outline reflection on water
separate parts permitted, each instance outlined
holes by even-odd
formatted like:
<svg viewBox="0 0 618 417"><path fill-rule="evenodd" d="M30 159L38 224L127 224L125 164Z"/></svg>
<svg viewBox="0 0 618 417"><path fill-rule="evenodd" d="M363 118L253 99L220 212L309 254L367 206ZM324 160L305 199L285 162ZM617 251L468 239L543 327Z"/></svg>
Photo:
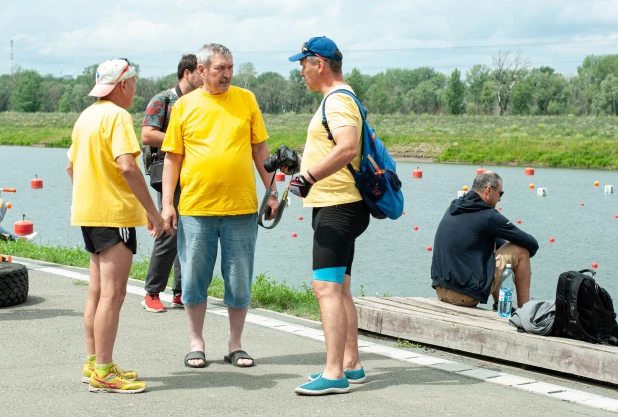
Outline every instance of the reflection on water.
<svg viewBox="0 0 618 417"><path fill-rule="evenodd" d="M618 190L618 173L613 171L553 169L536 169L535 176L524 176L524 168L494 167L503 179L504 196L499 204L504 215L514 222L521 220L521 228L536 237L540 245L538 253L532 260L532 297L538 299L553 299L558 276L563 271L588 268L596 261L599 281L614 297L618 297L618 251L616 235L618 230L618 195L604 193L604 185L611 184ZM406 201L406 214L396 221L373 219L366 233L357 240L353 272L353 292L359 296L361 283L365 295L386 294L406 296L435 296L430 284L431 253L425 248L433 245L434 233L445 210L463 186L471 187L477 166L441 164L421 164L423 179L412 179L411 173L418 164L400 162L398 166ZM36 243L68 246L83 245L80 228L70 226L71 188L66 171L66 150L0 146L0 187L13 187L19 189L17 194L5 194L5 198L13 204L2 225L9 230L24 212L39 234ZM254 273L265 273L279 281L295 284L311 282L312 248L311 210L302 208L302 201L291 194L291 205L286 210L280 224L274 230L259 230ZM138 228L139 251L137 256L149 257L153 242L144 228ZM44 189L32 190L28 185L36 173L44 182ZM547 189L547 197L538 197L536 190L528 188L530 183ZM264 187L258 186L260 202ZM595 181L601 182L599 187L592 186ZM550 243L549 238L554 237L556 242Z"/></svg>

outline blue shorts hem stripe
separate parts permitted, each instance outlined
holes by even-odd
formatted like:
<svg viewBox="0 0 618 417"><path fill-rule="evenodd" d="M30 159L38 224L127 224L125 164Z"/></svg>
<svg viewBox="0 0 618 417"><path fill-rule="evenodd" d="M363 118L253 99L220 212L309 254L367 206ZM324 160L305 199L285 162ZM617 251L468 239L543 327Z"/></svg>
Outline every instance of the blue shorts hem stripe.
<svg viewBox="0 0 618 417"><path fill-rule="evenodd" d="M335 282L341 284L343 283L346 269L346 266L340 267L334 267L318 269L313 271L313 279L318 281L322 281Z"/></svg>

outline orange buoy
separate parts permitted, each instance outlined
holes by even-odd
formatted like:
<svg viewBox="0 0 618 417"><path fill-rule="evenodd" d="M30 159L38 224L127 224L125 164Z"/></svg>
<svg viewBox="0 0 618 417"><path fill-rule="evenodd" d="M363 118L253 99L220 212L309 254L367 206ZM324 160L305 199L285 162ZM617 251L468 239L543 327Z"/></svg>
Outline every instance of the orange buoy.
<svg viewBox="0 0 618 417"><path fill-rule="evenodd" d="M595 269L599 268L598 267L598 263L594 262L592 264L592 268Z"/></svg>
<svg viewBox="0 0 618 417"><path fill-rule="evenodd" d="M617 215L616 213L615 218L618 219L618 214Z"/></svg>
<svg viewBox="0 0 618 417"><path fill-rule="evenodd" d="M580 206L584 206L584 202L582 202L581 201Z"/></svg>
<svg viewBox="0 0 618 417"><path fill-rule="evenodd" d="M530 176L534 175L534 168L528 167L529 168L525 168L525 175Z"/></svg>
<svg viewBox="0 0 618 417"><path fill-rule="evenodd" d="M283 173L276 173L275 178L276 181L285 181L285 174Z"/></svg>
<svg viewBox="0 0 618 417"><path fill-rule="evenodd" d="M33 179L30 181L30 185L32 189L38 189L43 188L43 181L42 179L38 179L38 177L39 176L35 175L35 179Z"/></svg>
<svg viewBox="0 0 618 417"><path fill-rule="evenodd" d="M34 229L34 227L33 222L29 221L30 220L25 220L25 214L23 215L23 219L22 221L18 221L14 223L14 233L17 235L27 235L33 233Z"/></svg>
<svg viewBox="0 0 618 417"><path fill-rule="evenodd" d="M522 223L521 220L517 220L517 224L521 224Z"/></svg>
<svg viewBox="0 0 618 417"><path fill-rule="evenodd" d="M423 174L418 165L416 170L413 170L412 175L413 178L422 178Z"/></svg>
<svg viewBox="0 0 618 417"><path fill-rule="evenodd" d="M498 207L498 210L501 211L502 209L502 207Z"/></svg>
<svg viewBox="0 0 618 417"><path fill-rule="evenodd" d="M9 202L7 202L6 205L7 209L11 209L12 208L12 204Z"/></svg>
<svg viewBox="0 0 618 417"><path fill-rule="evenodd" d="M292 237L296 238L297 237L297 233L295 232L293 232L292 235Z"/></svg>
<svg viewBox="0 0 618 417"><path fill-rule="evenodd" d="M403 210L402 215L405 215L407 213L404 211Z"/></svg>
<svg viewBox="0 0 618 417"><path fill-rule="evenodd" d="M462 191L468 191L468 187L467 186L463 186L462 189Z"/></svg>
<svg viewBox="0 0 618 417"><path fill-rule="evenodd" d="M432 247L430 246L428 246L427 249L427 251L431 252L432 251Z"/></svg>
<svg viewBox="0 0 618 417"><path fill-rule="evenodd" d="M556 240L552 237L550 237L549 241L552 243L556 242L554 241Z"/></svg>
<svg viewBox="0 0 618 417"><path fill-rule="evenodd" d="M483 167L482 169L482 166L476 170L476 175L478 175L486 171Z"/></svg>
<svg viewBox="0 0 618 417"><path fill-rule="evenodd" d="M599 181L595 181L594 184L595 187L598 187L600 185Z"/></svg>
<svg viewBox="0 0 618 417"><path fill-rule="evenodd" d="M298 220L302 221L303 220L304 220L303 216L299 216Z"/></svg>
<svg viewBox="0 0 618 417"><path fill-rule="evenodd" d="M419 230L418 226L414 226L413 229L414 230L416 231Z"/></svg>
<svg viewBox="0 0 618 417"><path fill-rule="evenodd" d="M534 189L535 187L536 186L532 183L530 183L529 186L530 189Z"/></svg>

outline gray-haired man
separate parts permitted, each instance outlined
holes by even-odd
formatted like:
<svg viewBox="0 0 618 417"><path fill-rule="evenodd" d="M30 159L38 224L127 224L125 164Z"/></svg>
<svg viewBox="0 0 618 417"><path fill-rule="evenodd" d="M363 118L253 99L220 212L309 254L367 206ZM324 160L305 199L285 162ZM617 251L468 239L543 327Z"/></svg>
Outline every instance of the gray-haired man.
<svg viewBox="0 0 618 417"><path fill-rule="evenodd" d="M521 230L494 208L503 195L502 178L496 172L486 171L474 179L471 191L464 196L453 201L440 222L435 237L431 269L432 283L440 300L455 305L474 307L480 303L486 304L490 293L497 303L500 280L500 276L507 264L511 264L514 272L518 306L523 306L530 298L530 287L531 275L530 258L534 256L539 247L535 238Z"/></svg>
<svg viewBox="0 0 618 417"><path fill-rule="evenodd" d="M229 354L223 359L239 367L253 366L254 361L241 347L241 337L249 305L257 229L257 198L254 164L266 188L270 187L272 176L265 171L263 163L270 155L265 141L268 137L255 96L250 91L231 85L233 73L233 59L230 49L218 44L207 44L197 54L199 73L204 82L201 88L180 98L173 107L169 125L162 147L166 155L163 177L163 217L167 225L178 229L178 252L182 270L182 298L188 318L191 337L190 351L185 357L185 365L189 367L206 367L203 329L207 300L207 291L212 279L219 242L222 254L221 268L226 290L224 300L227 306L230 325ZM174 190L179 180L181 188L178 219L173 204ZM276 193L268 202L273 218L278 208Z"/></svg>

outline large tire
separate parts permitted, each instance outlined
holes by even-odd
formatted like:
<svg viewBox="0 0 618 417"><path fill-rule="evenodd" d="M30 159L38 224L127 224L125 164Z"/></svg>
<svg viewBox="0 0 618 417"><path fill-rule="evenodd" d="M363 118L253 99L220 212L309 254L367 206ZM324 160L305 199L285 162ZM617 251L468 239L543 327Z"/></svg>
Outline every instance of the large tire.
<svg viewBox="0 0 618 417"><path fill-rule="evenodd" d="M26 301L29 289L29 280L27 267L23 265L4 262L0 262L0 307L6 307L20 304Z"/></svg>

